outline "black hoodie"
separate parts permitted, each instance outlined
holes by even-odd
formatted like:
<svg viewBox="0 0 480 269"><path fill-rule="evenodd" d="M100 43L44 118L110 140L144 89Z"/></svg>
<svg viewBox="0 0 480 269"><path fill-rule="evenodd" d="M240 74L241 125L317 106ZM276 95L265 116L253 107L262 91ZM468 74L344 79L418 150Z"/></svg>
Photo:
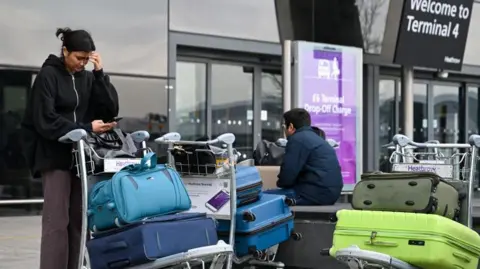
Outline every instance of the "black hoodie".
<svg viewBox="0 0 480 269"><path fill-rule="evenodd" d="M59 169L63 170L72 168L72 145L59 143L58 139L65 134L74 129L82 128L88 131L92 130L91 121L98 119L108 122L119 114L118 96L116 90L102 70L93 72L83 71L72 74L68 72L62 60L53 54L48 56L34 82L32 90L28 98L24 119L22 124L23 138L23 149L27 162L34 173L44 171Z"/></svg>

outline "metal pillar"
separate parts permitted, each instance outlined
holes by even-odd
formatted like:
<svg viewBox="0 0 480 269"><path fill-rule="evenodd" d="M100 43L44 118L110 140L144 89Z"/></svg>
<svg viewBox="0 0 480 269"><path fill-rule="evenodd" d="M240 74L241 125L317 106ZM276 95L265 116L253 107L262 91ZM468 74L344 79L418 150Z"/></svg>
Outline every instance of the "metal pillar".
<svg viewBox="0 0 480 269"><path fill-rule="evenodd" d="M414 71L413 67L402 66L402 74L401 95L403 103L403 110L404 122L402 123L403 131L404 135L414 140L413 134L414 118L414 95L413 91L414 79Z"/></svg>
<svg viewBox="0 0 480 269"><path fill-rule="evenodd" d="M283 46L283 61L282 74L283 96L283 108L284 112L285 112L291 109L292 95L292 87L291 83L292 69L292 41L288 40L285 40Z"/></svg>

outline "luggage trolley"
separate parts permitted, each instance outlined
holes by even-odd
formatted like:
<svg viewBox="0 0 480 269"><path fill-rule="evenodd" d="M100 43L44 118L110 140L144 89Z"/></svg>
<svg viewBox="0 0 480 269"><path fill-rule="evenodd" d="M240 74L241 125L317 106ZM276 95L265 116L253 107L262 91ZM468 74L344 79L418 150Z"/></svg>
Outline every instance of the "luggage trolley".
<svg viewBox="0 0 480 269"><path fill-rule="evenodd" d="M438 141L430 141L423 143L418 143L414 142L404 135L398 134L393 137L393 143L387 146L394 150L390 159L393 171L410 172L428 171L436 173L453 185L460 191L458 192L466 194L461 201L461 206L459 222L472 229L473 220L472 216L473 204L473 188L476 175L476 162L480 160L478 152L480 145L480 135L470 135L468 144L439 143ZM372 251L363 250L356 246L352 246L347 248L339 250L335 253L335 257L340 261L345 262L351 268L368 268L421 269L388 255ZM321 251L325 256L330 254L328 249ZM414 151L422 148L425 151L419 152Z"/></svg>
<svg viewBox="0 0 480 269"><path fill-rule="evenodd" d="M235 141L235 135L231 133L226 133L219 136L215 139L207 141L182 141L179 133L174 132L168 133L154 141L159 144L168 144L168 161L169 165L177 170L181 174L182 178L192 177L209 179L228 179L230 182L229 194L230 198L230 231L229 235L230 249L233 249L233 242L235 242L235 219L237 199L236 188L235 167L236 159L238 155L232 146ZM186 159L187 163L176 162L171 150L178 149L179 146L200 146L190 151L182 149L187 158ZM215 163L204 163L199 159L202 153L210 153L217 158ZM206 148L218 144L227 144L227 156L222 156L223 151L216 146L214 150ZM233 251L228 256L227 265L227 269L232 268L233 260ZM191 160L196 160L195 164L190 163Z"/></svg>
<svg viewBox="0 0 480 269"><path fill-rule="evenodd" d="M89 190L89 174L94 173L95 165L92 159L92 154L96 154L91 147L87 154L85 149L90 148L86 141L87 133L84 129L77 129L71 131L60 138L58 142L74 144L74 148L73 152L75 156L77 175L81 179L82 193L82 213L83 211L82 226L83 228L81 234L79 263L77 268L82 269L90 269L90 263L86 244L88 235L87 226L88 194ZM193 266L201 265L204 269L207 261L212 263L211 268L220 268L225 262L224 256L233 254L233 247L221 241L216 245L198 248L166 257L158 259L149 263L128 268L133 269L148 269L171 268L190 268ZM142 145L142 149L146 150L146 142L150 137L149 133L145 131L138 131L131 134L133 141ZM179 139L179 135L174 133L163 138L172 140Z"/></svg>

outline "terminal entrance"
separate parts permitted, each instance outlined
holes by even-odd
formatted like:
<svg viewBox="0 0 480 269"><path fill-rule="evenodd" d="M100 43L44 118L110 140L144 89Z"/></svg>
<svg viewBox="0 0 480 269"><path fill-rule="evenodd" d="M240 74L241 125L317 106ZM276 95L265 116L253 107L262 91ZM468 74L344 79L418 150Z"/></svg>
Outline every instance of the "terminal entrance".
<svg viewBox="0 0 480 269"><path fill-rule="evenodd" d="M414 114L413 141L423 141L436 140L442 143L464 143L471 134L478 133L478 85L468 85L464 83L454 83L439 81L434 81L416 80L413 87L414 95ZM390 142L393 135L403 132L401 124L403 123L403 105L401 97L401 83L400 79L387 77L382 77L379 83L379 129L380 146ZM380 171L389 171L389 164L388 159L390 156L387 150L381 149L379 164Z"/></svg>

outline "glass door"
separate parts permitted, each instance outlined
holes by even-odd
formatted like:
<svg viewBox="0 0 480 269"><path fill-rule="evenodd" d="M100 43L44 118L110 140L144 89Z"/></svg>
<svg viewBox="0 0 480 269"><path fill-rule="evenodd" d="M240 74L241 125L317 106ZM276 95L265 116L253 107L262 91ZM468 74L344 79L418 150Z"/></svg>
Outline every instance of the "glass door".
<svg viewBox="0 0 480 269"><path fill-rule="evenodd" d="M261 72L261 111L260 115L261 127L261 140L275 141L285 135L281 127L283 118L283 92L281 71L277 69L267 69L263 68Z"/></svg>
<svg viewBox="0 0 480 269"><path fill-rule="evenodd" d="M253 110L254 68L240 65L217 63L211 63L211 70L211 136L215 137L221 134L229 132L235 134L236 138L234 146L243 158L251 158L253 155L254 144L253 137L253 128L255 119Z"/></svg>
<svg viewBox="0 0 480 269"><path fill-rule="evenodd" d="M456 143L461 141L460 134L460 128L459 105L461 103L460 97L461 85L457 84L433 84L432 93L432 101L430 105L433 106L433 117L430 123L433 130L433 139L441 142L442 143Z"/></svg>

